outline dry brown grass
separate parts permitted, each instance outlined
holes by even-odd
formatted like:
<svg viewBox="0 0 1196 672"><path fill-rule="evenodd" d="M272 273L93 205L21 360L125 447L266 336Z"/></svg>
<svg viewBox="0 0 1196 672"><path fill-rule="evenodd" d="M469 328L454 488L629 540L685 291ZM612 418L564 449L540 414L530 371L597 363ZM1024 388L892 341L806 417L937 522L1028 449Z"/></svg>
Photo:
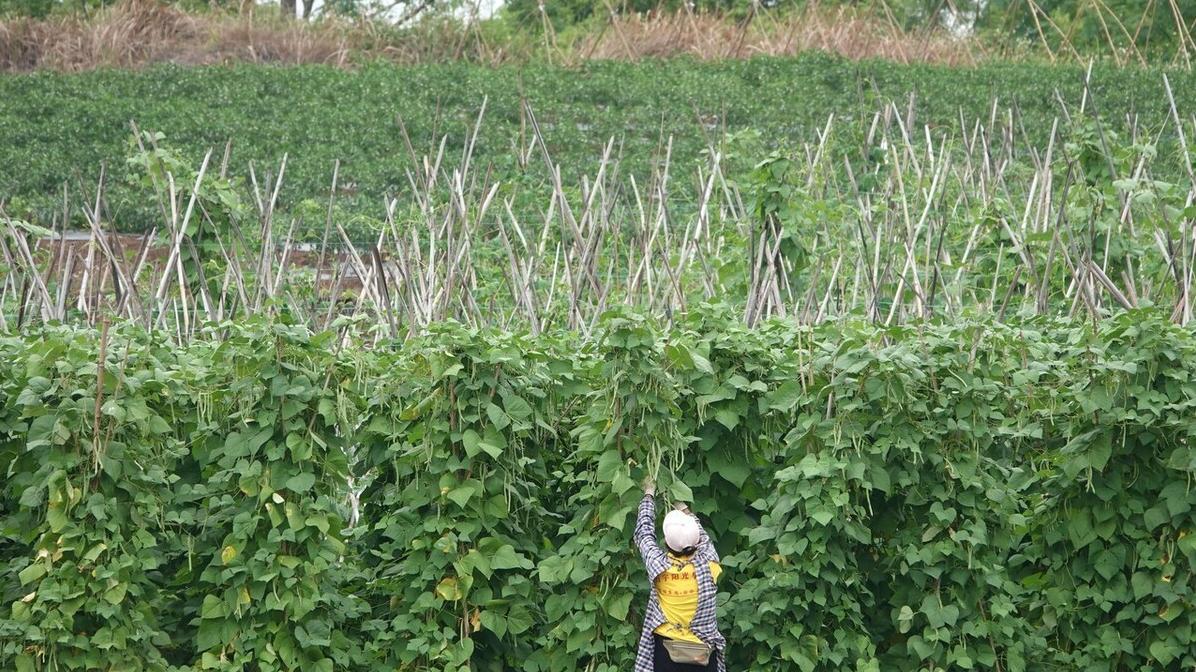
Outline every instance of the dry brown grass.
<svg viewBox="0 0 1196 672"><path fill-rule="evenodd" d="M319 63L343 66L348 60L351 28L322 23L316 26L295 22L261 21L250 15L193 15L153 0L126 0L102 11L90 18L67 16L38 20L24 18L0 22L0 69L13 72L43 69L78 71L104 67L134 68L163 63L198 65L238 62L290 64Z"/></svg>
<svg viewBox="0 0 1196 672"><path fill-rule="evenodd" d="M799 13L788 13L777 19L765 13L751 21L731 22L719 15L692 13L653 13L624 17L612 22L606 30L582 41L576 51L590 58L632 59L686 55L702 59L746 58L756 55L788 55L811 50L819 50L838 54L850 59L881 58L905 63L928 62L952 65L973 65L986 57L977 40L957 39L940 30L916 32L902 31L890 22L846 9L830 10L812 8Z"/></svg>
<svg viewBox="0 0 1196 672"><path fill-rule="evenodd" d="M348 68L354 62L376 59L405 64L464 59L492 64L525 60L536 55L536 44L489 44L479 30L449 22L425 24L416 30L402 32L369 23L325 20L310 23L279 20L272 10L262 9L259 16L221 13L191 14L153 0L124 0L90 17L62 16L43 20L19 19L0 21L0 71L18 72L36 70L80 71L105 67L138 68L156 64L208 65L242 62L292 65L318 63ZM920 33L903 32L887 21L851 12L814 9L777 18L765 13L751 21L736 22L717 14L657 13L619 17L561 50L547 40L538 49L553 62L576 63L588 59L637 59L686 55L707 59L744 58L759 54L786 55L808 50L826 50L852 59L881 58L904 62L929 62L957 65L973 64L985 56L975 40L959 41L939 31Z"/></svg>

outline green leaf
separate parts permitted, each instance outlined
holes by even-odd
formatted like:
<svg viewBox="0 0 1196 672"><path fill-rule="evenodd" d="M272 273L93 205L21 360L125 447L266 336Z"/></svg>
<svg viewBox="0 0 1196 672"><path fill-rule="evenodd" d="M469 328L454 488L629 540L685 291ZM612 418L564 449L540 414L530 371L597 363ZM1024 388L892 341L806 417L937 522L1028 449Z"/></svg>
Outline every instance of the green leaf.
<svg viewBox="0 0 1196 672"><path fill-rule="evenodd" d="M289 478L286 483L286 487L293 492L300 493L306 492L312 488L316 482L316 478L314 474L305 472Z"/></svg>
<svg viewBox="0 0 1196 672"><path fill-rule="evenodd" d="M204 596L200 611L200 618L205 620L212 619L219 619L223 618L227 615L227 611L222 601L216 597L210 594Z"/></svg>
<svg viewBox="0 0 1196 672"><path fill-rule="evenodd" d="M292 530L298 531L306 526L306 518L298 507L294 502L287 501L284 505L284 509L288 524Z"/></svg>
<svg viewBox="0 0 1196 672"><path fill-rule="evenodd" d="M502 453L502 448L487 442L483 441L477 444L478 447L492 458L498 458Z"/></svg>
<svg viewBox="0 0 1196 672"><path fill-rule="evenodd" d="M156 415L150 417L148 423L148 429L151 433L160 434L169 434L172 430L170 425L162 418Z"/></svg>
<svg viewBox="0 0 1196 672"><path fill-rule="evenodd" d="M1083 548L1096 539L1095 531L1093 530L1089 511L1082 509L1074 509L1068 522L1067 531L1074 546L1078 549Z"/></svg>
<svg viewBox="0 0 1196 672"><path fill-rule="evenodd" d="M1185 610L1185 608L1183 604L1179 602L1170 602L1162 610L1158 612L1157 616L1165 622L1170 623L1180 616Z"/></svg>
<svg viewBox="0 0 1196 672"><path fill-rule="evenodd" d="M1168 467L1175 469L1196 472L1196 446L1182 446L1175 449L1168 459Z"/></svg>
<svg viewBox="0 0 1196 672"><path fill-rule="evenodd" d="M599 509L599 516L602 521L608 525L618 530L622 531L626 523L626 519L633 509L632 505L624 504L616 497L608 497L602 504Z"/></svg>
<svg viewBox="0 0 1196 672"><path fill-rule="evenodd" d="M561 582L567 579L573 569L574 561L572 557L565 555L556 555L545 558L539 563L538 570L540 580L550 584Z"/></svg>
<svg viewBox="0 0 1196 672"><path fill-rule="evenodd" d="M533 416L534 412L530 404L520 396L510 393L503 394L503 409L509 417L520 420L527 420Z"/></svg>
<svg viewBox="0 0 1196 672"><path fill-rule="evenodd" d="M1168 522L1170 517L1165 506L1161 505L1156 505L1146 510L1143 515L1143 522L1148 530L1154 530Z"/></svg>
<svg viewBox="0 0 1196 672"><path fill-rule="evenodd" d="M1177 518L1192 510L1194 497L1191 493L1191 484L1183 480L1176 479L1167 484L1160 493L1160 497L1165 505L1169 514L1173 518Z"/></svg>
<svg viewBox="0 0 1196 672"><path fill-rule="evenodd" d="M749 546L756 546L764 542L775 538L777 533L776 529L769 527L757 527L751 529L748 533L748 542Z"/></svg>
<svg viewBox="0 0 1196 672"><path fill-rule="evenodd" d="M486 410L487 416L496 429L502 430L509 426L511 421L507 414L500 407L493 403L489 403Z"/></svg>
<svg viewBox="0 0 1196 672"><path fill-rule="evenodd" d="M1166 665L1172 662L1181 652L1181 648L1177 645L1169 641L1161 640L1155 640L1149 647L1149 651L1152 657L1160 663Z"/></svg>
<svg viewBox="0 0 1196 672"><path fill-rule="evenodd" d="M616 495L621 495L630 490L634 489L636 486L635 482L631 479L626 470L618 470L611 482L612 490Z"/></svg>
<svg viewBox="0 0 1196 672"><path fill-rule="evenodd" d="M1122 546L1117 546L1100 552L1097 556L1095 566L1096 571L1107 581L1111 579L1122 571L1125 559L1125 548Z"/></svg>
<svg viewBox="0 0 1196 672"><path fill-rule="evenodd" d="M83 559L86 562L95 562L99 557L107 548L107 544L102 542L101 542L94 545L88 552L84 554Z"/></svg>
<svg viewBox="0 0 1196 672"><path fill-rule="evenodd" d="M492 632L499 638L503 637L507 631L505 618L497 612L487 609L481 612L479 620L484 628Z"/></svg>
<svg viewBox="0 0 1196 672"><path fill-rule="evenodd" d="M802 398L803 392L800 382L796 380L789 380L784 383L767 395L768 405L770 409L788 412L795 408Z"/></svg>
<svg viewBox="0 0 1196 672"><path fill-rule="evenodd" d="M886 494L892 493L892 485L890 476L885 466L882 464L873 466L868 472L872 487Z"/></svg>
<svg viewBox="0 0 1196 672"><path fill-rule="evenodd" d="M595 475L598 481L604 483L612 483L616 475L624 466L622 459L618 451L613 448L604 452L598 459L595 471Z"/></svg>
<svg viewBox="0 0 1196 672"><path fill-rule="evenodd" d="M695 369L702 373L709 375L713 375L714 371L712 366L708 359L699 353L692 350L689 350L689 355L693 362Z"/></svg>
<svg viewBox="0 0 1196 672"><path fill-rule="evenodd" d="M116 605L121 604L125 598L128 588L128 583L120 582L106 590L103 596L104 600L111 604Z"/></svg>
<svg viewBox="0 0 1196 672"><path fill-rule="evenodd" d="M687 484L680 480L674 480L670 485L670 493L673 500L677 501L690 503L694 502L694 496L692 491Z"/></svg>
<svg viewBox="0 0 1196 672"><path fill-rule="evenodd" d="M516 635L521 634L531 628L534 622L532 617L527 609L517 605L511 608L507 616L507 628L510 633Z"/></svg>
<svg viewBox="0 0 1196 672"><path fill-rule="evenodd" d="M1182 533L1177 542L1177 548L1188 560L1192 571L1196 574L1196 531L1187 531Z"/></svg>
<svg viewBox="0 0 1196 672"><path fill-rule="evenodd" d="M810 513L811 518L820 525L825 526L834 518L834 514L832 511L825 509L819 509Z"/></svg>
<svg viewBox="0 0 1196 672"><path fill-rule="evenodd" d="M312 514L307 517L307 525L315 528L323 534L328 534L330 527L328 516L319 514Z"/></svg>
<svg viewBox="0 0 1196 672"><path fill-rule="evenodd" d="M923 640L922 636L914 635L907 640L907 648L917 656L919 660L926 660L931 658L934 654L934 648Z"/></svg>
<svg viewBox="0 0 1196 672"><path fill-rule="evenodd" d="M448 498L464 509L475 494L476 490L471 484L465 484L451 490L447 495Z"/></svg>
<svg viewBox="0 0 1196 672"><path fill-rule="evenodd" d="M681 369L690 369L694 368L694 361L688 347L684 344L670 343L665 346L664 351L669 360L676 366Z"/></svg>
<svg viewBox="0 0 1196 672"><path fill-rule="evenodd" d="M707 465L713 473L715 473L732 484L737 488L742 488L750 475L751 469L742 455L733 455L728 448L719 448L708 452L707 457Z"/></svg>
<svg viewBox="0 0 1196 672"><path fill-rule="evenodd" d="M18 577L22 586L26 585L43 577L47 572L45 564L41 562L33 562L18 573Z"/></svg>
<svg viewBox="0 0 1196 672"><path fill-rule="evenodd" d="M61 504L52 504L46 508L46 520L49 525L51 532L60 532L64 530L69 522L69 519Z"/></svg>
<svg viewBox="0 0 1196 672"><path fill-rule="evenodd" d="M492 568L496 570L524 568L522 569L532 569L532 564L527 558L520 554L518 554L510 544L504 544L498 548L496 552L490 557L490 563Z"/></svg>
<svg viewBox="0 0 1196 672"><path fill-rule="evenodd" d="M630 591L624 591L609 597L603 605L608 614L617 621L624 621L627 619L631 602L634 596Z"/></svg>
<svg viewBox="0 0 1196 672"><path fill-rule="evenodd" d="M1144 572L1135 572L1132 576L1131 583L1135 600L1140 600L1145 597L1151 595L1154 589L1154 580L1150 575Z"/></svg>
<svg viewBox="0 0 1196 672"><path fill-rule="evenodd" d="M462 444L468 457L475 457L479 452L479 445L481 438L477 432L472 429L466 429L462 434Z"/></svg>
<svg viewBox="0 0 1196 672"><path fill-rule="evenodd" d="M1090 444L1088 456L1088 463L1094 471L1099 471L1103 470L1110 458L1112 447L1112 438L1108 432L1104 432L1097 436L1095 440Z"/></svg>
<svg viewBox="0 0 1196 672"><path fill-rule="evenodd" d="M721 424L729 430L734 430L739 423L740 417L736 410L728 407L719 408L715 413L715 419Z"/></svg>

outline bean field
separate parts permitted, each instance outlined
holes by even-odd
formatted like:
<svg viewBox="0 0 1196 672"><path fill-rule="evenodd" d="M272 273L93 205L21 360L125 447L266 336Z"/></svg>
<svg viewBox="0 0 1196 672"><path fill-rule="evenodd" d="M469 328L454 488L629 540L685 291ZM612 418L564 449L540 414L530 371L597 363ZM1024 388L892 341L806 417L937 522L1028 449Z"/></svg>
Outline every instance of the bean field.
<svg viewBox="0 0 1196 672"><path fill-rule="evenodd" d="M0 669L21 672L500 672L618 672L632 669L650 589L630 534L645 478L700 516L722 558L717 608L729 670L1196 672L1196 300L1196 79L1185 69L1031 58L947 67L807 54L780 57L476 64L149 67L0 75Z"/></svg>

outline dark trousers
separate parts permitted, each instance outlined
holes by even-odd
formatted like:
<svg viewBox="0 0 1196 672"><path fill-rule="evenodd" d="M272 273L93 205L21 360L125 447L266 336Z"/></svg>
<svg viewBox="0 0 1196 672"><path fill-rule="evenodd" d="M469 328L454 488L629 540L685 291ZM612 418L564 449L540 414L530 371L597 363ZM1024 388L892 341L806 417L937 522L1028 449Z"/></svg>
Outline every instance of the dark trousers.
<svg viewBox="0 0 1196 672"><path fill-rule="evenodd" d="M669 655L662 642L664 638L659 635L654 634L654 655L653 660L654 672L717 672L717 651L713 652L707 665L703 666L697 665L675 663L670 659Z"/></svg>

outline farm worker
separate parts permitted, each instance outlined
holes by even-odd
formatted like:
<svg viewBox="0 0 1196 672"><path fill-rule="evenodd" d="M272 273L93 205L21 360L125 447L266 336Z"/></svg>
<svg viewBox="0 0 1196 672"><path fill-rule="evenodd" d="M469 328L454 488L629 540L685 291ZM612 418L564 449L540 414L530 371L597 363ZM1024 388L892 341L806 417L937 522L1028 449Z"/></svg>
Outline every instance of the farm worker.
<svg viewBox="0 0 1196 672"><path fill-rule="evenodd" d="M716 614L716 582L721 571L718 555L696 516L680 503L666 515L662 526L667 550L661 548L656 537L655 484L647 479L634 532L634 541L645 563L651 588L635 664L634 672L725 672L725 639L718 629Z"/></svg>

